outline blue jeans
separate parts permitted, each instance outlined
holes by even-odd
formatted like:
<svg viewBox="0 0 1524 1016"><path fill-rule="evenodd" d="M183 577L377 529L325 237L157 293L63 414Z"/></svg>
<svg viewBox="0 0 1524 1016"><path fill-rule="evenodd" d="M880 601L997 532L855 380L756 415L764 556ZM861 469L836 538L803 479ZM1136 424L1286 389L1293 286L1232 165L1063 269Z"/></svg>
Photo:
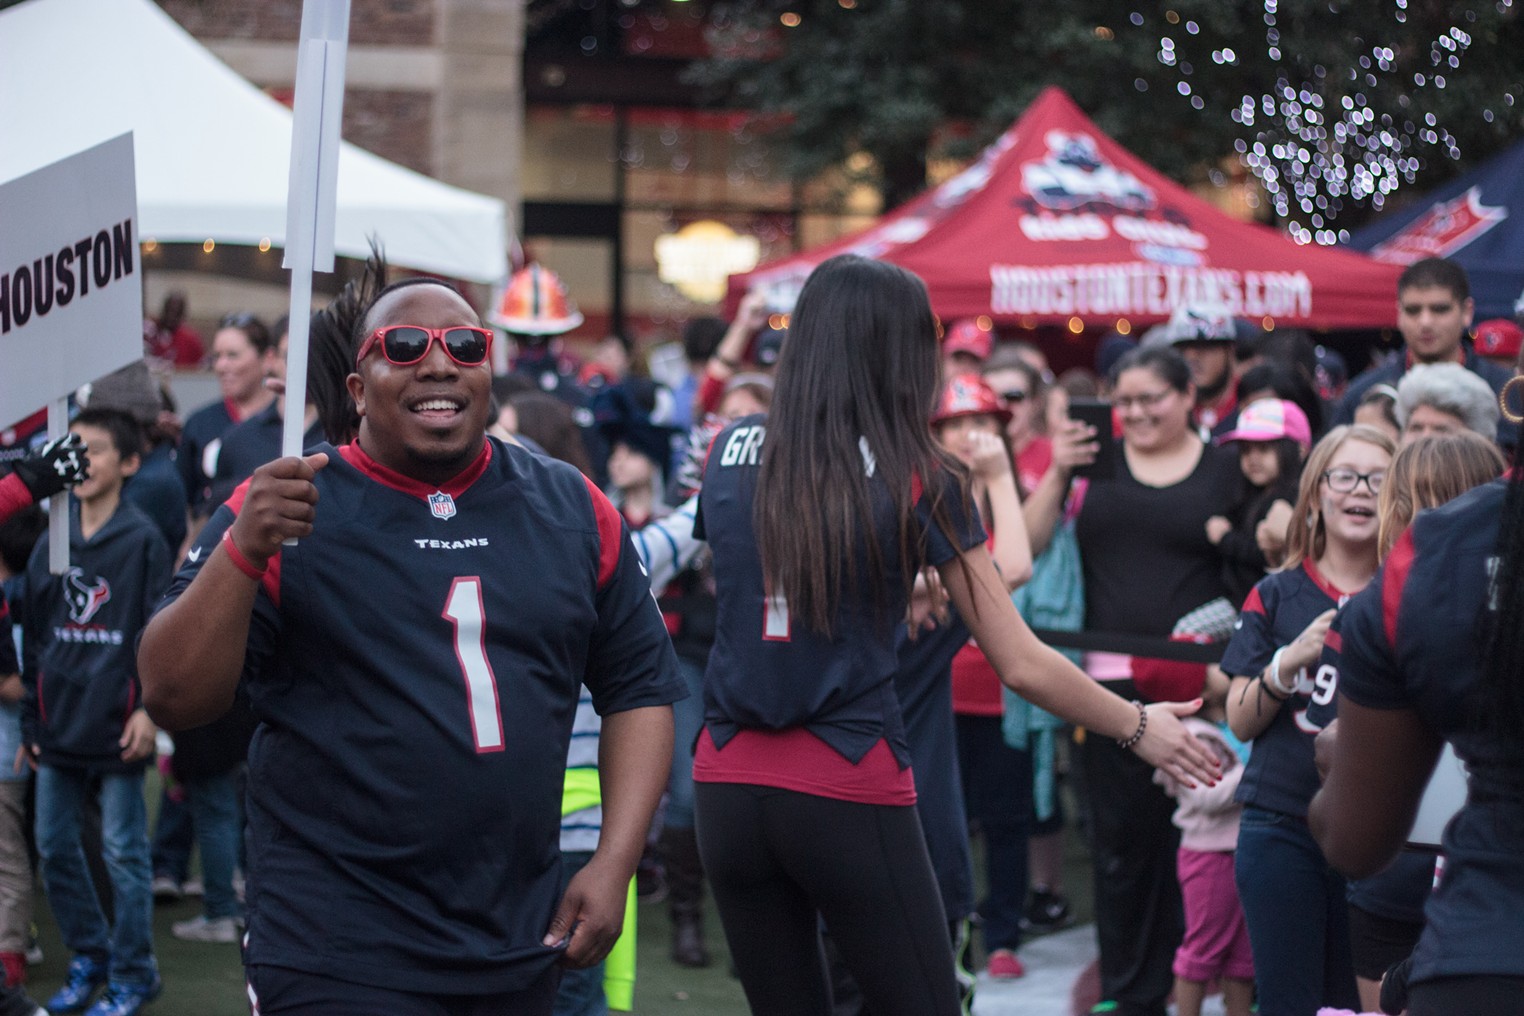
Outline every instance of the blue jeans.
<svg viewBox="0 0 1524 1016"><path fill-rule="evenodd" d="M143 773L108 773L97 776L86 770L43 765L38 768L36 793L37 837L45 890L65 943L72 952L109 965L109 977L113 982L146 985L155 977L156 966L152 948L150 880L151 876ZM88 871L80 837L80 812L97 779L101 815L103 855L112 886L115 927L109 929Z"/></svg>
<svg viewBox="0 0 1524 1016"><path fill-rule="evenodd" d="M151 851L153 874L168 876L179 885L187 880L192 849L194 845L194 831L188 802L173 800L167 786L161 790L160 805L153 833Z"/></svg>
<svg viewBox="0 0 1524 1016"><path fill-rule="evenodd" d="M679 655L678 668L688 692L688 697L673 704L674 724L674 746L667 790L668 794L663 820L664 826L682 829L693 829L694 823L693 748L703 722L704 707L702 685L704 667Z"/></svg>
<svg viewBox="0 0 1524 1016"><path fill-rule="evenodd" d="M186 781L189 808L201 856L201 866L204 884L204 915L209 919L243 916L233 886L233 875L237 861L242 830L242 816L238 792L238 774L236 770L215 776Z"/></svg>
<svg viewBox="0 0 1524 1016"><path fill-rule="evenodd" d="M1243 809L1235 861L1235 880L1252 944L1260 1016L1311 1016L1322 1006L1358 1010L1348 927L1345 880L1328 866L1305 821L1293 816L1248 806Z"/></svg>

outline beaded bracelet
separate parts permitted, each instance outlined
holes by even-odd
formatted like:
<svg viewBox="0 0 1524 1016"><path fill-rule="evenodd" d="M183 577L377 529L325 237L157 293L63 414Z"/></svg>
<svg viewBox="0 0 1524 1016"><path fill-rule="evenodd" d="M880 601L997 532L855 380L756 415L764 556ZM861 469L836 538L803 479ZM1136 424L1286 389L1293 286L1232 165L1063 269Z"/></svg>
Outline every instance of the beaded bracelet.
<svg viewBox="0 0 1524 1016"><path fill-rule="evenodd" d="M1138 726L1131 736L1124 739L1117 739L1118 746L1125 750L1133 748L1143 737L1145 733L1148 719L1146 709L1141 701L1134 699L1131 703L1138 709L1139 717Z"/></svg>
<svg viewBox="0 0 1524 1016"><path fill-rule="evenodd" d="M231 562L244 574L257 582L262 581L265 576L268 564L265 569L256 568L241 552L232 537L231 530L226 530L223 535L222 542L225 550Z"/></svg>

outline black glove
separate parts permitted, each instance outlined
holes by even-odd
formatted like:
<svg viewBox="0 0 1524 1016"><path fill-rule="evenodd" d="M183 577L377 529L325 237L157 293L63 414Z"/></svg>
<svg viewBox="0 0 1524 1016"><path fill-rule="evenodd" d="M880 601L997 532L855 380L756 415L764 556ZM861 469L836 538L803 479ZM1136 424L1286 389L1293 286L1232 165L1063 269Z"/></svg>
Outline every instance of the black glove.
<svg viewBox="0 0 1524 1016"><path fill-rule="evenodd" d="M77 434L72 433L50 441L38 451L16 462L13 468L36 502L77 484L89 476L89 463L83 439Z"/></svg>

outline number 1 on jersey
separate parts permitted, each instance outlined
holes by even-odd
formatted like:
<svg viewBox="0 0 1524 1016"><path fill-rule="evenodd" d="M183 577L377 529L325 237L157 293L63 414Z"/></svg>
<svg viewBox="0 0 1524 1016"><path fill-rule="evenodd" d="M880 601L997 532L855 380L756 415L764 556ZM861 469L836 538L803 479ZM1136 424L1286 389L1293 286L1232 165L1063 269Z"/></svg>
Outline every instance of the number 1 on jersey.
<svg viewBox="0 0 1524 1016"><path fill-rule="evenodd" d="M451 621L454 627L454 648L465 679L468 709L477 753L503 751L504 741L495 677L485 652L484 607L481 578L474 576L465 576L454 579L442 616Z"/></svg>
<svg viewBox="0 0 1524 1016"><path fill-rule="evenodd" d="M765 597L763 632L763 641L791 641L791 620L787 601L783 595L777 594Z"/></svg>

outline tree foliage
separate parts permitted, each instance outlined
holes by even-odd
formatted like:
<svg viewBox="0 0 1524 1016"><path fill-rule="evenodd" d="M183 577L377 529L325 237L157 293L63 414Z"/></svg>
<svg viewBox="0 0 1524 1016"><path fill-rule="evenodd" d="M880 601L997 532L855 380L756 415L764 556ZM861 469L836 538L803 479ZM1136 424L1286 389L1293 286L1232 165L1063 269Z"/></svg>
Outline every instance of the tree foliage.
<svg viewBox="0 0 1524 1016"><path fill-rule="evenodd" d="M1275 211L1291 228L1326 242L1409 185L1431 186L1524 136L1524 26L1510 0L1454 4L1435 0L1072 0L1062 5L1003 0L756 0L715 5L709 30L713 56L693 69L693 79L725 91L727 100L774 116L772 137L794 176L807 177L866 152L891 205L923 189L929 156L966 156L1005 129L1045 85L1059 85L1118 141L1178 180L1198 177L1237 155L1265 186Z"/></svg>

